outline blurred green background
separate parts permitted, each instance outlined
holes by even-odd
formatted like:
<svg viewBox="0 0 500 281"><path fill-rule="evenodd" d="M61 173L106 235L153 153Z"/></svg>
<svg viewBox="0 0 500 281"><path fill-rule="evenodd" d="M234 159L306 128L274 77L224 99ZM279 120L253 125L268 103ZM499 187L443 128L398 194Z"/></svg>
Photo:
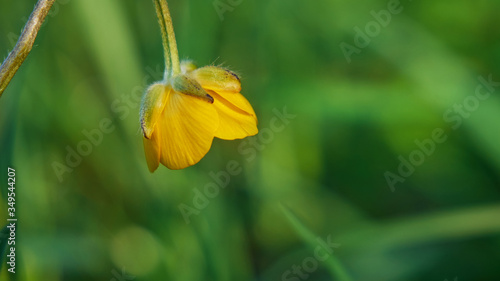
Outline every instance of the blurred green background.
<svg viewBox="0 0 500 281"><path fill-rule="evenodd" d="M146 86L162 77L163 63L161 40L152 1L86 0L59 0L55 4L39 34L32 52L0 99L0 171L1 187L0 220L3 228L7 218L7 167L16 168L17 256L16 275L8 274L4 251L0 280L218 280L386 280L498 280L500 273L500 98L498 89L483 100L473 99L481 76L500 82L500 2L492 0L468 1L400 1L401 11L377 32L371 12L386 9L390 1L289 0L221 1L204 0L169 1L181 58L193 59L198 65L222 64L242 75L243 92L258 114L260 134L250 139L234 141L215 140L210 151L198 165L175 172L162 166L153 174L148 173L138 124L139 98ZM0 1L0 51L3 58L9 53L36 1ZM443 130L447 138L417 165L414 172L391 188L386 179L386 171L397 175L401 157L419 154L416 142L431 138L435 128ZM221 173L232 160L242 168L215 197L204 200L204 187L216 182L209 173ZM364 31L368 23L371 41L351 55L349 64L340 46L343 42L355 47L356 27ZM313 261L318 237L338 244L327 261ZM199 206L186 222L178 206L195 207ZM284 110L295 116L284 123L275 116ZM88 152L78 160L68 152L79 148ZM85 149L84 144L91 143L85 132L94 132L95 143ZM455 110L466 100L466 114L461 115ZM109 132L101 131L102 121L112 124ZM302 274L290 272L300 266Z"/></svg>

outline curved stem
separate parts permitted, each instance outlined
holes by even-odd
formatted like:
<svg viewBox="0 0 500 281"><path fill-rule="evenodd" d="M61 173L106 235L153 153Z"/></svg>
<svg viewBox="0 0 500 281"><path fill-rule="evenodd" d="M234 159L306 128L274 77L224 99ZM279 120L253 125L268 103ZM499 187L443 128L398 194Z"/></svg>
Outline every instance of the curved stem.
<svg viewBox="0 0 500 281"><path fill-rule="evenodd" d="M55 1L56 0L39 0L36 5L17 42L13 50L9 54L0 67L0 97L12 79L15 74L30 52L36 38L38 32L45 18Z"/></svg>
<svg viewBox="0 0 500 281"><path fill-rule="evenodd" d="M165 82L170 74L171 67L170 52L169 48L167 31L166 29L165 22L159 0L153 0L153 1L155 5L156 13L158 18L158 22L160 26L162 37L162 41L164 52L165 66L164 81L165 79Z"/></svg>
<svg viewBox="0 0 500 281"><path fill-rule="evenodd" d="M169 47L170 51L172 67L172 76L174 76L181 73L179 57L178 52L173 25L169 10L168 5L166 0L157 0L160 2L163 16L165 25L167 31Z"/></svg>

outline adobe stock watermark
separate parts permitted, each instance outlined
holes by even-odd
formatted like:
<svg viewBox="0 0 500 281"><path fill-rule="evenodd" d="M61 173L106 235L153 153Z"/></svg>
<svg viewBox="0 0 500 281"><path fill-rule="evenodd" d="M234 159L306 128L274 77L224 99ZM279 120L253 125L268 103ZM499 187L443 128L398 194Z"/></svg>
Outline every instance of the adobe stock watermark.
<svg viewBox="0 0 500 281"><path fill-rule="evenodd" d="M406 157L399 155L398 158L400 162L395 172L387 171L384 174L385 180L393 193L397 183L402 183L415 172L415 168L423 164L427 158L431 156L435 151L438 145L444 143L449 137L442 128L435 128L432 132L429 138L422 140L417 139L414 141L417 147ZM444 112L443 117L444 122L450 124L453 130L458 130L463 124L465 119L471 118L473 112L475 112L483 102L488 99L496 90L496 88L500 86L500 82L494 82L491 73L487 78L480 76L478 78L478 85L476 86L474 94L469 95L460 103L455 104Z"/></svg>
<svg viewBox="0 0 500 281"><path fill-rule="evenodd" d="M225 169L217 172L209 171L209 175L212 180L201 188L193 188L193 196L191 205L183 203L179 204L178 208L185 222L189 224L191 215L197 215L210 204L210 200L218 196L221 190L227 187L232 177L239 175L243 170L243 166L237 161L231 160L227 162ZM291 121L296 118L296 115L287 112L286 106L281 110L274 108L273 110L274 116L270 119L268 127L259 130L259 133L255 136L247 138L241 142L238 148L238 152L243 156L247 162L253 161L257 156L258 151L262 151L269 143L273 142L276 134L282 132Z"/></svg>
<svg viewBox="0 0 500 281"><path fill-rule="evenodd" d="M99 146L103 141L105 136L112 133L116 128L112 118L105 117L100 120L98 125L91 129L84 129L81 131L82 139L74 145L68 145L65 147L66 155L63 162L53 161L51 165L60 183L64 180L63 176L67 173L70 173L82 163L83 159L91 154L95 147ZM146 87L152 83L161 79L164 74L159 65L154 69L148 66L145 70L148 74L142 79L142 86L137 86L132 89L130 94L122 94L120 98L113 100L110 106L110 110L121 120L123 120L130 116L132 109L139 108L143 93Z"/></svg>
<svg viewBox="0 0 500 281"><path fill-rule="evenodd" d="M117 269L112 269L111 272L113 276L110 280L111 281L123 281L134 280L136 276L130 275L125 271L125 267L122 267L121 272L121 273L116 270Z"/></svg>
<svg viewBox="0 0 500 281"><path fill-rule="evenodd" d="M224 19L224 14L227 12L232 12L238 6L243 3L244 0L213 0L213 5L221 21L225 20Z"/></svg>
<svg viewBox="0 0 500 281"><path fill-rule="evenodd" d="M331 235L328 235L326 241L319 237L316 240L318 244L314 249L313 255L305 258L298 264L293 264L290 269L286 269L281 276L281 281L296 281L305 280L309 279L311 274L317 270L322 262L326 261L333 253L335 248L339 248L341 244L331 242Z"/></svg>
<svg viewBox="0 0 500 281"><path fill-rule="evenodd" d="M57 0L52 6L42 25L42 26L46 24L48 22L49 18L51 18L55 16L59 13L60 7L60 6L68 4L71 0ZM20 36L20 32L19 34L13 32L9 32L7 36L7 38L9 41L11 48L14 48ZM24 24L25 26L28 20L28 17L24 16L21 20L25 23Z"/></svg>
<svg viewBox="0 0 500 281"><path fill-rule="evenodd" d="M360 54L363 49L369 46L373 38L377 37L381 33L382 29L387 27L391 23L393 16L401 13L404 9L403 5L401 4L400 0L389 0L386 8L379 11L371 10L370 13L374 20L367 22L362 30L358 25L354 27L355 34L353 40L354 45L344 42L340 43L339 47L342 51L348 63L352 62L351 56L354 54ZM406 0L410 2L413 0Z"/></svg>

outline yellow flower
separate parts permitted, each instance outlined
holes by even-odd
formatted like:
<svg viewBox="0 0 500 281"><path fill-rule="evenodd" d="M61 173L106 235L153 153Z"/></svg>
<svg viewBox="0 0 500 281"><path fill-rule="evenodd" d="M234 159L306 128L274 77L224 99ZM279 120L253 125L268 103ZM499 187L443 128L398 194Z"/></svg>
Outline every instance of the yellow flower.
<svg viewBox="0 0 500 281"><path fill-rule="evenodd" d="M140 120L144 137L143 141L148 167L151 172L155 171L161 163L171 169L182 169L195 164L203 158L209 150L214 137L226 140L232 140L254 135L258 133L256 115L250 103L240 94L241 88L240 78L234 73L224 68L212 66L197 68L190 62L179 63L172 25L166 1L162 0L153 0L156 6L160 24L162 29L166 66L165 79L150 86L143 97Z"/></svg>
<svg viewBox="0 0 500 281"><path fill-rule="evenodd" d="M212 66L208 66L181 74L169 83L156 83L149 87L143 100L143 106L141 112L141 124L144 136L144 147L149 170L153 173L161 163L171 169L182 169L195 164L201 160L210 148L214 137L227 140L239 139L257 134L257 118L251 105L240 93L240 81L234 73L224 69Z"/></svg>

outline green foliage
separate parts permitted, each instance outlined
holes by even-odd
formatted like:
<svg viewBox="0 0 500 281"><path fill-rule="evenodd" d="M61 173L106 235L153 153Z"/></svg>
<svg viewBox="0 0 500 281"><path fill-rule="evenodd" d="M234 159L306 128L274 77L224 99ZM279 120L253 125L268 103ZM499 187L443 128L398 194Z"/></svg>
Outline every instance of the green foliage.
<svg viewBox="0 0 500 281"><path fill-rule="evenodd" d="M6 168L16 168L16 185L18 280L111 280L125 273L137 280L193 281L198 280L283 280L283 273L312 254L311 237L328 237L341 245L333 258L319 265L307 280L338 280L338 265L354 280L388 281L405 280L497 280L500 272L497 262L500 258L500 189L500 99L498 87L475 107L473 97L482 77L500 82L500 2L492 0L462 2L452 1L401 1L402 10L348 62L339 46L343 42L355 46L356 26L362 29L375 18L370 12L386 9L389 1L290 0L264 1L244 1L224 13L222 22L212 1L169 1L181 59L191 59L198 65L225 65L242 77L242 92L253 105L259 119L259 136L232 142L215 139L209 154L197 165L177 172L161 167L153 174L149 174L143 151L139 120L140 98L147 86L162 78L164 61L159 30L152 1L86 0L57 1L40 32L33 49L0 100L0 220L6 221ZM0 51L5 58L33 7L33 1L0 1ZM420 150L425 160L391 189L385 175L387 171L401 177L397 166ZM435 129L442 129L447 140L430 144ZM2 262L0 280L12 280L6 265ZM191 212L184 217L179 204L185 204ZM460 106L470 109L463 115L456 111ZM424 142L430 154L416 144Z"/></svg>

